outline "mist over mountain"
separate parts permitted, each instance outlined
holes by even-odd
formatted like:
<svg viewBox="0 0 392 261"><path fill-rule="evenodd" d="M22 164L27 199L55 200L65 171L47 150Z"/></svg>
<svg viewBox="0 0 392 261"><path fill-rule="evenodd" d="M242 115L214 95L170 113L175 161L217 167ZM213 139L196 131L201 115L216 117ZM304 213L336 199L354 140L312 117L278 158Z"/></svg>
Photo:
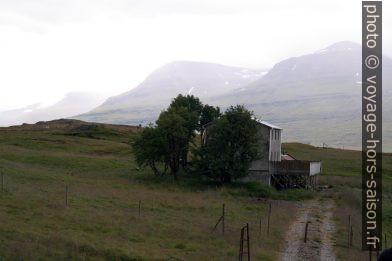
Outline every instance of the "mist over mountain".
<svg viewBox="0 0 392 261"><path fill-rule="evenodd" d="M361 148L361 95L362 90L361 59L362 52L359 44L348 42L340 42L312 54L287 59L278 63L262 78L229 94L214 97L211 103L227 106L233 103L245 104L261 118L281 126L284 130L284 140L297 141L315 144L320 146L324 143L330 146L338 147ZM383 95L384 129L391 126L391 91L388 87L392 82L392 59L383 56L383 82L384 88ZM389 133L384 133L385 140L384 144L392 150L391 137Z"/></svg>
<svg viewBox="0 0 392 261"><path fill-rule="evenodd" d="M27 106L26 107L12 110L2 111L0 113L0 126L18 125L24 123L35 123L39 121L45 121L62 118L66 118L78 114L89 111L99 105L104 101L105 97L99 94L86 92L73 92L67 94L58 102L50 106L42 107L39 103Z"/></svg>
<svg viewBox="0 0 392 261"><path fill-rule="evenodd" d="M191 93L201 98L203 102L224 107L234 104L243 104L255 112L258 117L281 126L284 130L283 139L287 141L296 141L314 144L358 149L361 145L361 89L362 85L361 64L361 45L351 42L339 42L321 50L303 56L289 58L278 63L264 75L262 71L253 70L206 63L184 62L177 62L171 63L155 71L141 84L127 93L110 98L102 105L88 113L75 117L82 120L110 123L135 124L145 124L155 120L161 110L167 107L171 99L180 93L184 94ZM392 91L389 87L392 82L392 59L383 56L383 94L384 130L392 127ZM392 134L384 132L384 147L388 151L392 151Z"/></svg>
<svg viewBox="0 0 392 261"><path fill-rule="evenodd" d="M263 71L222 65L210 63L183 61L178 61L167 64L150 74L143 82L133 89L120 95L109 98L99 107L86 114L74 117L83 120L110 123L145 124L155 120L161 111L167 107L170 103L171 99L181 93L185 95L190 93L204 100L214 96L224 94L250 83L264 75Z"/></svg>

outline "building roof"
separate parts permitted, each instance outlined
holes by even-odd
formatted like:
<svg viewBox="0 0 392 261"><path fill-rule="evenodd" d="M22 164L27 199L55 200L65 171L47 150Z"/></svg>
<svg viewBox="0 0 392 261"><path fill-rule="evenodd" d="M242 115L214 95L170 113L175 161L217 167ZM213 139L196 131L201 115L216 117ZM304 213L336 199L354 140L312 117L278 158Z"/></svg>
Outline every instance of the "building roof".
<svg viewBox="0 0 392 261"><path fill-rule="evenodd" d="M281 160L296 160L294 157L289 154L282 154L281 156Z"/></svg>
<svg viewBox="0 0 392 261"><path fill-rule="evenodd" d="M262 121L258 119L256 119L257 122L268 127L269 128L282 130L283 129L277 126L272 124L265 121Z"/></svg>
<svg viewBox="0 0 392 261"><path fill-rule="evenodd" d="M262 121L256 118L253 118L254 120L260 124L261 124L269 128L273 129L277 129L281 130L283 129L278 126L274 125L265 121ZM215 119L214 121L212 121L204 125L203 124L203 128L209 127L211 125L215 123Z"/></svg>

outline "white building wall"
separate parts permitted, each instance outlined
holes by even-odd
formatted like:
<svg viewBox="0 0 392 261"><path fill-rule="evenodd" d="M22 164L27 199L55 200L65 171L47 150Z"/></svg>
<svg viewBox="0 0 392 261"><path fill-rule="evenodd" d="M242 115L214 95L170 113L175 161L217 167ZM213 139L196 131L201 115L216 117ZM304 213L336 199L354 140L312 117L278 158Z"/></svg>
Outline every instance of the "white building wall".
<svg viewBox="0 0 392 261"><path fill-rule="evenodd" d="M270 161L281 161L281 131L282 130L278 129L271 128L269 134L270 132L269 143L269 157Z"/></svg>
<svg viewBox="0 0 392 261"><path fill-rule="evenodd" d="M309 172L310 176L315 175L321 173L321 162L310 162L310 168Z"/></svg>

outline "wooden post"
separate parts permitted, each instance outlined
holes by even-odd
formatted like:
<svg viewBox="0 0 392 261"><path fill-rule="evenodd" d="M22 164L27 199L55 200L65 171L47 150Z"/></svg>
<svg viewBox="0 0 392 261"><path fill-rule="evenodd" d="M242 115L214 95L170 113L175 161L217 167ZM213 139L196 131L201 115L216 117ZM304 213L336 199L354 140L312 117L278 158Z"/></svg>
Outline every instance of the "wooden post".
<svg viewBox="0 0 392 261"><path fill-rule="evenodd" d="M351 234L350 226L351 228L351 217L349 214L348 219L348 225L347 229L348 235L348 248L350 248L351 244L350 240L351 236L350 232Z"/></svg>
<svg viewBox="0 0 392 261"><path fill-rule="evenodd" d="M222 233L224 236L225 230L225 204L223 204L222 207L222 214L214 227L211 232L214 232L216 228L217 228L220 223L222 223Z"/></svg>
<svg viewBox="0 0 392 261"><path fill-rule="evenodd" d="M310 222L308 220L305 226L305 230L304 241L305 244L307 241L308 227L308 226Z"/></svg>
<svg viewBox="0 0 392 261"><path fill-rule="evenodd" d="M272 206L270 202L269 204L268 218L267 223L267 235L269 235L270 227L270 220L271 210Z"/></svg>
<svg viewBox="0 0 392 261"><path fill-rule="evenodd" d="M241 230L240 246L239 255L239 261L243 261L244 260L243 257L245 253L247 256L247 260L250 261L250 240L249 229L249 225L247 222L246 226L242 227ZM244 250L244 242L248 243L247 244L246 253ZM246 232L246 240L244 237Z"/></svg>
<svg viewBox="0 0 392 261"><path fill-rule="evenodd" d="M244 228L242 228L241 231L240 242L239 257L239 261L242 261L243 253L243 244L244 232Z"/></svg>
<svg viewBox="0 0 392 261"><path fill-rule="evenodd" d="M250 261L250 240L249 231L249 227L248 222L246 226L247 232L247 249L248 261Z"/></svg>
<svg viewBox="0 0 392 261"><path fill-rule="evenodd" d="M222 233L224 236L225 230L225 204L223 204L222 207Z"/></svg>
<svg viewBox="0 0 392 261"><path fill-rule="evenodd" d="M262 219L260 216L259 223L259 237L261 237L262 223Z"/></svg>
<svg viewBox="0 0 392 261"><path fill-rule="evenodd" d="M141 200L139 200L138 209L138 213L140 218L141 212Z"/></svg>
<svg viewBox="0 0 392 261"><path fill-rule="evenodd" d="M1 173L1 191L4 192L4 173Z"/></svg>
<svg viewBox="0 0 392 261"><path fill-rule="evenodd" d="M350 227L350 241L349 239L350 244L349 247L352 247L353 243L353 229L351 224Z"/></svg>
<svg viewBox="0 0 392 261"><path fill-rule="evenodd" d="M65 205L68 206L68 186L66 183L65 192Z"/></svg>

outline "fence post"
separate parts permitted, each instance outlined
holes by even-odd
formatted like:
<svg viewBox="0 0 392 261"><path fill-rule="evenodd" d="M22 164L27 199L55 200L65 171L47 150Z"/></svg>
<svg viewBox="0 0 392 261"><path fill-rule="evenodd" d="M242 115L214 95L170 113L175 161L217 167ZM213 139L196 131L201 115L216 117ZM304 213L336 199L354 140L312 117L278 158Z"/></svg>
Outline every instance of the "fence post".
<svg viewBox="0 0 392 261"><path fill-rule="evenodd" d="M216 224L212 230L211 232L214 232L216 228L217 228L220 223L222 223L222 233L224 236L225 230L225 204L223 204L222 207L222 214L218 220Z"/></svg>
<svg viewBox="0 0 392 261"><path fill-rule="evenodd" d="M269 204L268 218L267 223L267 235L269 235L270 227L270 220L271 210L272 206L270 202Z"/></svg>
<svg viewBox="0 0 392 261"><path fill-rule="evenodd" d="M349 214L348 219L348 226L347 228L348 236L347 240L348 238L348 248L350 248L351 244L350 237L351 239L351 229L350 231L351 225L351 217Z"/></svg>
<svg viewBox="0 0 392 261"><path fill-rule="evenodd" d="M249 229L249 225L247 222L246 226L242 227L241 230L240 246L239 255L239 261L243 261L243 257L245 253L247 256L247 260L250 261L250 240ZM244 251L244 242L247 242L246 251ZM246 240L245 237L245 232L246 234Z"/></svg>
<svg viewBox="0 0 392 261"><path fill-rule="evenodd" d="M1 191L4 192L4 173L1 173Z"/></svg>
<svg viewBox="0 0 392 261"><path fill-rule="evenodd" d="M353 228L351 224L350 227L350 245L348 246L352 247L353 243Z"/></svg>
<svg viewBox="0 0 392 261"><path fill-rule="evenodd" d="M224 236L225 230L225 204L223 204L222 207L222 233Z"/></svg>
<svg viewBox="0 0 392 261"><path fill-rule="evenodd" d="M65 205L68 206L68 186L66 183L65 192Z"/></svg>
<svg viewBox="0 0 392 261"><path fill-rule="evenodd" d="M242 228L241 231L240 242L239 257L239 261L242 261L243 253L243 244L244 232L244 228Z"/></svg>
<svg viewBox="0 0 392 261"><path fill-rule="evenodd" d="M138 213L140 218L141 212L141 200L139 200L138 209Z"/></svg>
<svg viewBox="0 0 392 261"><path fill-rule="evenodd" d="M248 261L250 261L250 242L249 229L249 225L248 222L246 226L247 232L247 249Z"/></svg>
<svg viewBox="0 0 392 261"><path fill-rule="evenodd" d="M259 237L261 237L262 223L262 219L260 216L259 223Z"/></svg>
<svg viewBox="0 0 392 261"><path fill-rule="evenodd" d="M310 222L311 221L307 221L305 227L304 244L305 243L307 242L308 226Z"/></svg>

